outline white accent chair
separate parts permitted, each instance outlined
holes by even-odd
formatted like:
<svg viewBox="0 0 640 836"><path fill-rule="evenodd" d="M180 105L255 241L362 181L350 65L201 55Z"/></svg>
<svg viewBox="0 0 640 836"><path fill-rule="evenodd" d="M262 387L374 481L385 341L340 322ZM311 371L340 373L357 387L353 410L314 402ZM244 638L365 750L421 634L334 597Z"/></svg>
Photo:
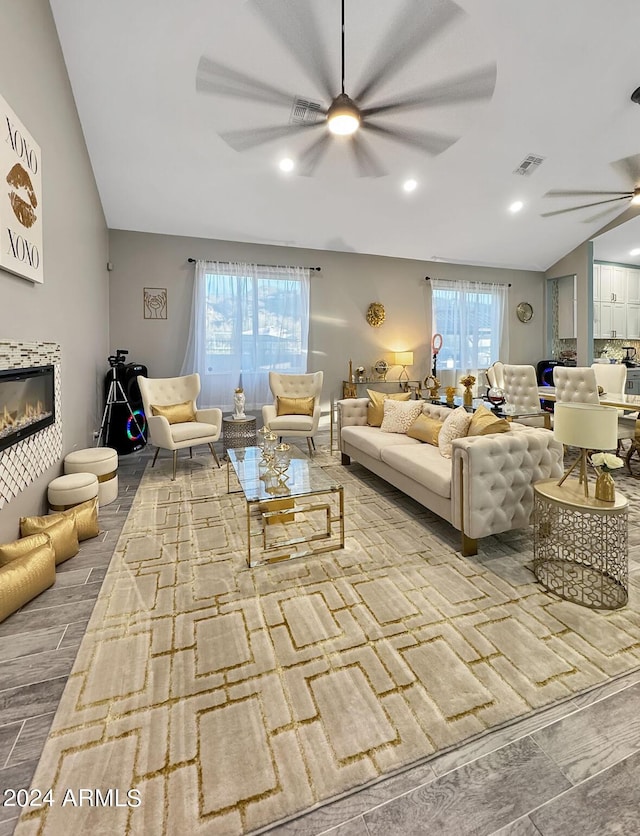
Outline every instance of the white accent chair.
<svg viewBox="0 0 640 836"><path fill-rule="evenodd" d="M320 399L323 382L323 371L306 374L288 374L271 371L269 375L269 385L274 398L273 404L265 404L262 408L262 413L264 425L281 438L285 437L306 437L310 456L315 450L314 436L317 431L321 414ZM278 397L291 399L314 397L313 415L288 414L278 415Z"/></svg>
<svg viewBox="0 0 640 836"><path fill-rule="evenodd" d="M503 368L504 382L503 388L507 402L515 406L516 413L533 413L542 411L535 368L531 365L504 364ZM545 427L545 415L527 417L517 417L517 421L528 426Z"/></svg>
<svg viewBox="0 0 640 836"><path fill-rule="evenodd" d="M160 449L172 450L173 456L173 470L172 481L176 478L177 451L188 447L192 456L193 445L208 444L216 464L221 467L213 445L220 438L222 427L222 411L218 408L197 409L196 402L201 387L199 373L194 373L186 376L167 378L148 378L138 375L137 380L141 392L148 429L149 441L157 447L153 460L152 467L154 466ZM167 407L185 403L190 402L195 419L171 424L166 416L153 414L152 406Z"/></svg>

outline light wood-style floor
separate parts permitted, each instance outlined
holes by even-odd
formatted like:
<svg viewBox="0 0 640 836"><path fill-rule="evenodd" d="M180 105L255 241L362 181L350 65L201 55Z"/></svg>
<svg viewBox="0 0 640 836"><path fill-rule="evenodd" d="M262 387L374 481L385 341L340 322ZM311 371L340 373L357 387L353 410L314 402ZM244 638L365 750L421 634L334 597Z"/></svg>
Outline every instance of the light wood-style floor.
<svg viewBox="0 0 640 836"><path fill-rule="evenodd" d="M640 671L496 732L292 821L260 832L288 836L410 836L414 834L457 836L498 834L507 836L595 836L640 834ZM140 479L152 453L150 448L119 458L119 500L100 510L101 537L82 543L80 554L58 567L57 584L0 625L0 788L4 790L29 786L57 706ZM19 810L0 805L0 836L12 835ZM317 441L328 443L328 432ZM640 567L632 562L632 572L640 572Z"/></svg>

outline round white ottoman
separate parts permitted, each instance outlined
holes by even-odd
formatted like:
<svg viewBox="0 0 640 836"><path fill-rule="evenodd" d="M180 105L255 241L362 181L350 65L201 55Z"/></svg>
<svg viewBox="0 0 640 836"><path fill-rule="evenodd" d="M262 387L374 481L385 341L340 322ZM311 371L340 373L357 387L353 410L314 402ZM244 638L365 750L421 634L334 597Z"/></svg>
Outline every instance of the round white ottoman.
<svg viewBox="0 0 640 836"><path fill-rule="evenodd" d="M64 468L65 474L84 473L92 473L97 476L99 485L98 490L99 505L104 506L114 501L118 495L118 455L115 449L107 447L96 447L83 449L70 452L64 459Z"/></svg>
<svg viewBox="0 0 640 836"><path fill-rule="evenodd" d="M48 486L48 501L50 509L54 511L64 511L74 506L98 496L98 477L91 473L75 473L60 476L51 481Z"/></svg>

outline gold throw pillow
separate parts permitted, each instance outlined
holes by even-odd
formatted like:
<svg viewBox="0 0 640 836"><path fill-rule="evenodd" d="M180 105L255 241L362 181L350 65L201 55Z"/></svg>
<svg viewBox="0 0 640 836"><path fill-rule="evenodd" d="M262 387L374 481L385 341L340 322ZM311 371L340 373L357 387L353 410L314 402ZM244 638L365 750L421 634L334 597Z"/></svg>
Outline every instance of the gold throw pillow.
<svg viewBox="0 0 640 836"><path fill-rule="evenodd" d="M27 555L37 548L51 542L51 539L47 533L43 532L39 532L28 536L24 536L17 540L12 542L0 545L0 566L3 566L20 557Z"/></svg>
<svg viewBox="0 0 640 836"><path fill-rule="evenodd" d="M511 429L508 421L502 418L498 418L493 412L481 404L472 416L468 431L466 436L478 436L490 434L507 432Z"/></svg>
<svg viewBox="0 0 640 836"><path fill-rule="evenodd" d="M17 558L0 569L0 621L2 621L40 593L55 583L56 576L55 565L55 555L51 539L47 536L47 543L34 548L29 552Z"/></svg>
<svg viewBox="0 0 640 836"><path fill-rule="evenodd" d="M98 517L98 496L77 505L61 513L66 516L72 516L76 524L79 541L96 537L100 532Z"/></svg>
<svg viewBox="0 0 640 836"><path fill-rule="evenodd" d="M192 422L196 421L196 416L194 410L192 400L178 404L164 405L157 405L151 404L152 415L156 416L159 415L164 417L168 420L169 424Z"/></svg>
<svg viewBox="0 0 640 836"><path fill-rule="evenodd" d="M277 396L277 416L288 415L298 415L313 416L315 399L313 397L299 398L290 398Z"/></svg>
<svg viewBox="0 0 640 836"><path fill-rule="evenodd" d="M380 427L384 416L384 400L389 399L401 401L407 401L411 399L411 392L403 393L389 394L367 389L370 403L367 410L367 423L371 426Z"/></svg>
<svg viewBox="0 0 640 836"><path fill-rule="evenodd" d="M51 538L55 554L55 563L59 564L76 555L79 550L79 543L76 523L73 517L60 513L38 517L24 517L20 519L20 530L23 537L45 531Z"/></svg>
<svg viewBox="0 0 640 836"><path fill-rule="evenodd" d="M434 446L438 446L438 438L443 422L424 414L420 414L407 431L407 436L417 439L422 442L430 444Z"/></svg>

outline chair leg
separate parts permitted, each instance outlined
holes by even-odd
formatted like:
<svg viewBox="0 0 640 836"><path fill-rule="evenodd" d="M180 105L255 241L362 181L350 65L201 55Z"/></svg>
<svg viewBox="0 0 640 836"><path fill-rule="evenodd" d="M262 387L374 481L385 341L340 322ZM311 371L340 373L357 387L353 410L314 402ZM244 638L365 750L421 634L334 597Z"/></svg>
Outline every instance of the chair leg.
<svg viewBox="0 0 640 836"><path fill-rule="evenodd" d="M220 468L221 466L216 453L213 443L209 443L209 445L211 452L218 467Z"/></svg>
<svg viewBox="0 0 640 836"><path fill-rule="evenodd" d="M158 456L159 450L161 448L157 447L155 453L154 458L153 456L152 467L154 467L155 466L156 460Z"/></svg>
<svg viewBox="0 0 640 836"><path fill-rule="evenodd" d="M172 480L176 479L177 456L177 450L173 450L173 473Z"/></svg>
<svg viewBox="0 0 640 836"><path fill-rule="evenodd" d="M312 457L313 456L312 441L311 437L307 437L307 442L309 451L309 455Z"/></svg>
<svg viewBox="0 0 640 836"><path fill-rule="evenodd" d="M189 448L190 458L193 458L192 447Z"/></svg>

